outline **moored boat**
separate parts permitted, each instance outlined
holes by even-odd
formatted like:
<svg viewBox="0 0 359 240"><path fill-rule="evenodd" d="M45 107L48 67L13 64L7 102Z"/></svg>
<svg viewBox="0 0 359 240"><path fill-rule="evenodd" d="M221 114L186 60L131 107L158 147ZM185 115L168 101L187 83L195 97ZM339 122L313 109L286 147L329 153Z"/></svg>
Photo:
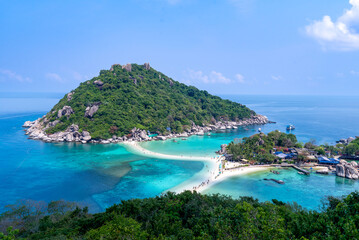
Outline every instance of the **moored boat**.
<svg viewBox="0 0 359 240"><path fill-rule="evenodd" d="M295 128L295 126L293 125L287 125L286 130L291 131L289 130L294 130Z"/></svg>

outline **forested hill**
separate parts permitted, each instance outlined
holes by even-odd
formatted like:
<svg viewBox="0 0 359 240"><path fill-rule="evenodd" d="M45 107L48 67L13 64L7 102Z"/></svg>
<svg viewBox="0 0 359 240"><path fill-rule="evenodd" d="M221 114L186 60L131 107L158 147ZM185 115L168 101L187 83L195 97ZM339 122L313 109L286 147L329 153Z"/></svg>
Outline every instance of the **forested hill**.
<svg viewBox="0 0 359 240"><path fill-rule="evenodd" d="M255 112L240 104L211 95L206 91L202 91L192 86L188 86L176 81L151 67L147 62L143 65L131 64L121 65L117 64L113 65L110 70L100 70L100 75L80 84L80 86L63 97L46 116L46 121L44 125L48 134L63 131L73 124L79 125L79 131L86 131L90 133L92 138L105 139L113 135L122 136L129 133L135 127L153 132L163 133L170 128L172 132L179 133L191 127L193 122L197 125L209 124L221 120L229 120L234 121L254 116Z"/></svg>

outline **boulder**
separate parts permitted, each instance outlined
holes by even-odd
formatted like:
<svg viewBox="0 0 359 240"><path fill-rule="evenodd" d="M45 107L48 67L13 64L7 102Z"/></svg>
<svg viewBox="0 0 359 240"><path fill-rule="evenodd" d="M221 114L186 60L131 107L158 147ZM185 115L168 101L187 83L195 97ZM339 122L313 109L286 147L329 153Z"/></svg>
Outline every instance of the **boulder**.
<svg viewBox="0 0 359 240"><path fill-rule="evenodd" d="M58 112L57 117L60 118L63 116L69 116L74 113L73 109L69 106L64 106L62 109L58 110Z"/></svg>
<svg viewBox="0 0 359 240"><path fill-rule="evenodd" d="M74 92L71 92L67 94L67 101L71 101L73 96Z"/></svg>
<svg viewBox="0 0 359 240"><path fill-rule="evenodd" d="M144 130L140 132L139 136L143 139L147 139L148 138L147 134L145 130Z"/></svg>
<svg viewBox="0 0 359 240"><path fill-rule="evenodd" d="M150 64L148 63L144 63L144 67L146 70L150 70Z"/></svg>
<svg viewBox="0 0 359 240"><path fill-rule="evenodd" d="M157 136L157 139L160 140L166 140L166 137L164 136Z"/></svg>
<svg viewBox="0 0 359 240"><path fill-rule="evenodd" d="M32 126L34 123L34 121L26 121L23 125L22 127L27 127L27 128Z"/></svg>
<svg viewBox="0 0 359 240"><path fill-rule="evenodd" d="M75 132L79 130L79 126L75 124L73 124L69 126L66 130L66 132Z"/></svg>
<svg viewBox="0 0 359 240"><path fill-rule="evenodd" d="M95 80L93 83L99 87L103 86L104 83L103 82L99 80Z"/></svg>
<svg viewBox="0 0 359 240"><path fill-rule="evenodd" d="M218 151L216 152L219 154L225 154L226 152L226 150L227 144L222 144L221 147L222 148Z"/></svg>
<svg viewBox="0 0 359 240"><path fill-rule="evenodd" d="M53 122L49 122L48 125L48 127L53 127L57 125L60 121L58 120L54 120Z"/></svg>
<svg viewBox="0 0 359 240"><path fill-rule="evenodd" d="M336 167L336 175L340 177L345 177L345 166L342 164L337 164Z"/></svg>
<svg viewBox="0 0 359 240"><path fill-rule="evenodd" d="M92 104L93 105L87 107L85 111L84 117L92 118L94 114L98 111L100 103L96 103Z"/></svg>
<svg viewBox="0 0 359 240"><path fill-rule="evenodd" d="M357 165L359 165L355 162L348 163L347 161L343 160L342 159L338 165L337 163L336 170L336 175L340 177L344 177L350 179L359 179L359 173L357 169Z"/></svg>
<svg viewBox="0 0 359 240"><path fill-rule="evenodd" d="M126 71L131 72L132 68L132 65L130 64L125 64L127 65L123 65L122 68L123 69L128 70Z"/></svg>
<svg viewBox="0 0 359 240"><path fill-rule="evenodd" d="M68 133L65 138L66 141L70 142L74 141L74 138L73 133Z"/></svg>
<svg viewBox="0 0 359 240"><path fill-rule="evenodd" d="M83 136L82 139L83 141L87 141L91 140L91 136Z"/></svg>

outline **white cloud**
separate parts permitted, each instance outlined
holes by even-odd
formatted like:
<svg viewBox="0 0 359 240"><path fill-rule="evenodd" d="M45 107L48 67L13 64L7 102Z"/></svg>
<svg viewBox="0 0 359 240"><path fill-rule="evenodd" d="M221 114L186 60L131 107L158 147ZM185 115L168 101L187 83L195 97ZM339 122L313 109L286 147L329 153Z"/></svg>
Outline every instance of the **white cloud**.
<svg viewBox="0 0 359 240"><path fill-rule="evenodd" d="M5 78L5 80L9 79L18 81L19 82L32 82L32 80L28 77L24 77L10 70L4 69L0 69L0 76L1 78Z"/></svg>
<svg viewBox="0 0 359 240"><path fill-rule="evenodd" d="M73 78L78 81L81 82L89 79L90 78L86 75L83 75L77 72L73 72Z"/></svg>
<svg viewBox="0 0 359 240"><path fill-rule="evenodd" d="M280 76L276 76L272 75L271 78L276 81L277 81L284 79Z"/></svg>
<svg viewBox="0 0 359 240"><path fill-rule="evenodd" d="M227 84L232 82L232 80L226 77L221 73L220 72L212 71L209 74L205 74L201 71L199 71L189 70L188 73L189 78L193 80L199 80L204 83L223 83Z"/></svg>
<svg viewBox="0 0 359 240"><path fill-rule="evenodd" d="M47 73L45 76L46 78L50 80L54 80L58 82L62 82L60 83L64 82L63 78L59 77L61 76L55 73Z"/></svg>
<svg viewBox="0 0 359 240"><path fill-rule="evenodd" d="M359 76L359 72L357 71L351 70L350 73L352 75Z"/></svg>
<svg viewBox="0 0 359 240"><path fill-rule="evenodd" d="M236 79L237 79L239 83L245 83L244 76L240 74L236 74Z"/></svg>
<svg viewBox="0 0 359 240"><path fill-rule="evenodd" d="M334 23L331 18L331 17L327 15L323 17L323 19L319 21L315 21L311 24L306 27L306 33L318 41L322 45L324 49L328 49L344 51L348 51L359 50L359 34L355 31L354 27L359 25L359 0L349 0L349 2L352 6L352 8L345 11L343 15L338 18Z"/></svg>

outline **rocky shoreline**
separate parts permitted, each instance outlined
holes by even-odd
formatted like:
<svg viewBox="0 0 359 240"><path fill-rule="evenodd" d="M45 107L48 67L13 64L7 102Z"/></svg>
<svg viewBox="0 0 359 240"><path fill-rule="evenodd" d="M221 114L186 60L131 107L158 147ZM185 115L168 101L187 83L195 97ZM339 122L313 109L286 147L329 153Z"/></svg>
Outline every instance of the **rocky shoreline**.
<svg viewBox="0 0 359 240"><path fill-rule="evenodd" d="M262 125L268 123L268 117L261 115L255 115L250 118L241 120L237 122L229 121L219 121L214 124L203 126L198 126L193 123L192 128L182 133L163 135L159 135L155 137L149 137L146 130L137 129L137 128L132 129L129 135L120 137L114 136L109 139L92 139L91 134L87 131L80 132L78 125L74 124L68 127L65 131L57 132L53 134L46 134L46 129L50 126L45 116L34 121L27 121L22 125L25 129L25 134L29 136L28 139L40 140L46 142L70 142L93 143L102 143L100 144L116 143L126 141L137 141L135 142L158 140L163 140L180 137L184 138L193 135L202 135L207 134L212 131L235 129L239 126L258 125Z"/></svg>

